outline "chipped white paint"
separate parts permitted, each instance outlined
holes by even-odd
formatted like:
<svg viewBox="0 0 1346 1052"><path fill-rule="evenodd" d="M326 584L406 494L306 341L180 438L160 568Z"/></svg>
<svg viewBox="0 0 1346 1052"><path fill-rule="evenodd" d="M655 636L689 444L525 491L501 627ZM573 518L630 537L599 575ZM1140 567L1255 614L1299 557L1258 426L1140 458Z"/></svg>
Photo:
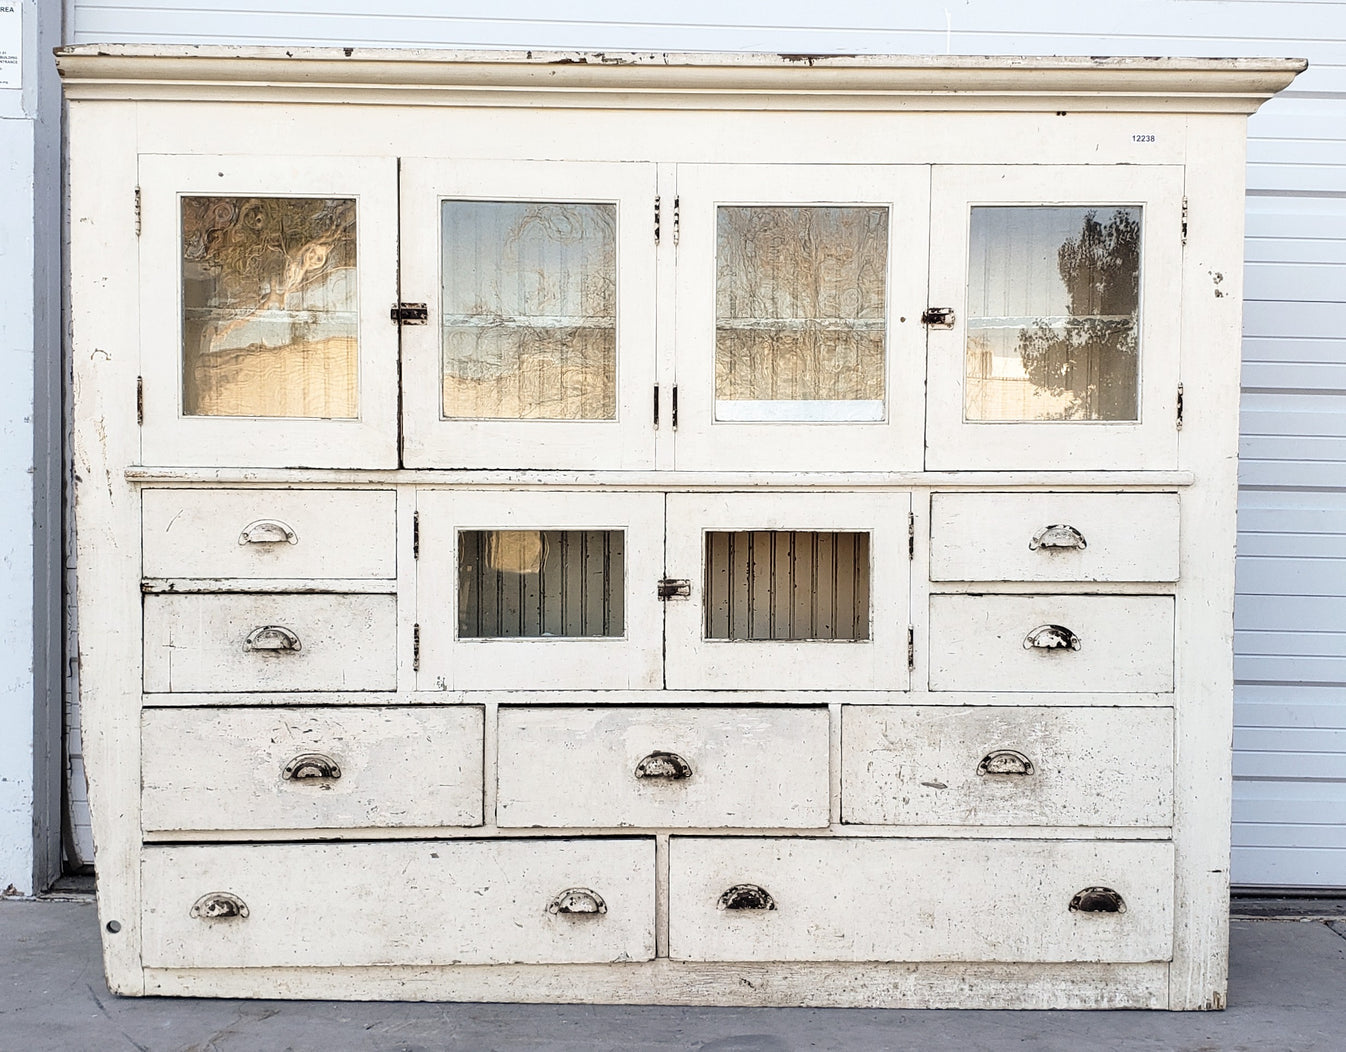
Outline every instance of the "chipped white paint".
<svg viewBox="0 0 1346 1052"><path fill-rule="evenodd" d="M72 111L72 221L81 581L82 673L99 858L109 980L121 992L753 1003L1205 1008L1225 996L1230 629L1241 169L1244 116L1295 73L1290 62L951 59L790 61L779 57L468 55L129 49L64 54ZM211 185L212 166L269 193L359 193L380 218L400 190L406 214L431 215L445 161L398 185L390 162L448 142L522 193L547 194L528 161L652 163L658 192L704 222L721 182L685 166L778 167L772 195L831 200L800 172L800 142L816 162L922 175L941 219L910 253L961 296L962 206L974 199L1139 199L1157 227L1144 267L1150 327L1139 425L967 426L950 401L946 354L923 376L915 323L928 303L919 278L891 285L889 417L853 463L836 461L861 423L711 424L694 304L707 305L705 231L664 232L653 254L653 377L684 389L677 432L666 388L658 424L638 399L620 417L639 441L596 467L579 432L530 419L497 448L486 429L441 429L421 376L403 406L424 466L380 471L399 437L386 412L397 374L387 325L361 375L371 411L349 433L332 421L179 420L166 339L176 320L171 197ZM870 533L870 633L864 641L707 641L701 605L706 530L859 530ZM610 638L459 638L457 554L461 530L623 530L623 625ZM276 780L269 728L308 704L315 740L346 751L354 809L286 811L271 780L208 829L184 828L168 750L214 738L257 758L220 764ZM1026 548L1041 516L1077 520L1094 563L1057 551L1046 577L1003 549L959 540L981 520ZM438 740L460 804L413 816L417 783L389 776ZM264 528L273 556L203 557L156 542L186 524L210 552L258 518L318 517ZM1017 804L967 768L1010 748L1033 759L1042 797ZM682 753L703 779L630 789L635 765L655 751ZM768 888L776 910L718 910L724 891L748 882ZM1072 913L1071 897L1099 885L1121 892L1125 913ZM217 892L247 902L247 916L205 921L191 909ZM1054 624L1079 634L1082 648L1023 648L1025 635ZM253 155L217 163L220 127L246 128ZM370 288L389 288L387 245L361 250ZM920 765L935 773L950 802L902 792ZM151 192L140 242L129 206L142 171ZM149 377L144 453L135 419L137 376ZM1186 249L1175 222L1179 186L1192 205ZM657 598L662 576L688 580L689 598ZM314 535L329 555L285 563ZM1186 385L1185 427L1175 428L1176 378ZM434 283L404 260L401 285ZM372 764L385 786L360 796ZM647 835L606 840L629 821ZM655 795L687 788L685 809ZM1225 296L1200 296L1217 270ZM348 161L365 182L341 190ZM1138 114L1157 142L1133 139ZM1116 529L1138 515L1152 532Z"/></svg>

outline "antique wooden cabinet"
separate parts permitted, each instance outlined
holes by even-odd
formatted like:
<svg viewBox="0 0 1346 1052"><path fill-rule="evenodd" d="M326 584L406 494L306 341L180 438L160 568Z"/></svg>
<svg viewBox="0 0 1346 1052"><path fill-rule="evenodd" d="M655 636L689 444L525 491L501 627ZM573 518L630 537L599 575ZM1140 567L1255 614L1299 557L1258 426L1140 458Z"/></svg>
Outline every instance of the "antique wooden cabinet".
<svg viewBox="0 0 1346 1052"><path fill-rule="evenodd" d="M81 685L108 981L119 993L816 1005L1219 1008L1225 997L1234 517L1245 117L1303 67L1291 60L893 58L84 47L58 53L68 95Z"/></svg>

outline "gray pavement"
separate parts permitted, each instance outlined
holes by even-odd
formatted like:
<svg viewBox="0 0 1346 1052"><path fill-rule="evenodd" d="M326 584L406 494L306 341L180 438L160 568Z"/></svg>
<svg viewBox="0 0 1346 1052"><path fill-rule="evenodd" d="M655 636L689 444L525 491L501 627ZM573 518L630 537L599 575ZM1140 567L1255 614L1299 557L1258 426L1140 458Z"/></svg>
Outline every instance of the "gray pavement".
<svg viewBox="0 0 1346 1052"><path fill-rule="evenodd" d="M1240 919L1232 923L1230 1008L1222 1013L1105 1012L1016 1012L629 1007L117 998L108 992L101 973L96 916L91 900L0 900L0 1052L135 1050L145 1052L305 1052L470 1050L474 1052L648 1050L687 1052L793 1052L805 1050L1091 1050L1144 1050L1148 1052L1343 1052L1346 1048L1346 920Z"/></svg>

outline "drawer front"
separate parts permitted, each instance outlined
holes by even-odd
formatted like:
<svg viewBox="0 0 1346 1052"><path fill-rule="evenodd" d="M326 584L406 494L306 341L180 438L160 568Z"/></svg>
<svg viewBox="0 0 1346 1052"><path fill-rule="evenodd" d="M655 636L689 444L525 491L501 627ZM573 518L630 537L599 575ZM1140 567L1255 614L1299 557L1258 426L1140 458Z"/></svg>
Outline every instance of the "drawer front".
<svg viewBox="0 0 1346 1052"><path fill-rule="evenodd" d="M482 818L483 709L465 706L408 708L145 709L142 719L142 826L157 831L290 829L302 830L481 825Z"/></svg>
<svg viewBox="0 0 1346 1052"><path fill-rule="evenodd" d="M1173 690L1174 608L1172 596L1020 595L935 595L930 598L929 682L931 691L1168 692Z"/></svg>
<svg viewBox="0 0 1346 1052"><path fill-rule="evenodd" d="M267 578L391 579L396 576L395 537L395 495L392 491L236 490L147 489L142 493L143 575L149 577L262 579Z"/></svg>
<svg viewBox="0 0 1346 1052"><path fill-rule="evenodd" d="M193 968L540 963L588 963L650 960L654 954L655 875L653 839L473 840L153 847L142 852L143 958L146 967ZM601 903L602 912L582 912Z"/></svg>
<svg viewBox="0 0 1346 1052"><path fill-rule="evenodd" d="M1128 962L1161 961L1171 958L1173 919L1173 850L1168 842L989 841L821 838L775 839L673 837L670 843L669 955L674 959L700 961L813 961ZM1104 887L1122 896L1122 912L1087 912L1070 908L1079 892ZM744 886L760 888L770 896L772 908L733 908L760 904L760 897ZM1093 894L1085 905L1097 905L1106 897Z"/></svg>
<svg viewBox="0 0 1346 1052"><path fill-rule="evenodd" d="M931 499L931 579L937 581L1088 581L1171 582L1179 578L1179 497L1172 493L934 493Z"/></svg>
<svg viewBox="0 0 1346 1052"><path fill-rule="evenodd" d="M667 708L615 708L577 709L508 707L499 709L498 821L508 827L735 827L820 828L829 824L828 716L827 709Z"/></svg>
<svg viewBox="0 0 1346 1052"><path fill-rule="evenodd" d="M144 676L146 692L391 690L396 688L396 598L389 595L331 595L159 594L144 597Z"/></svg>
<svg viewBox="0 0 1346 1052"><path fill-rule="evenodd" d="M1112 826L1160 827L1172 825L1173 710L1152 708L948 707L847 706L842 709L842 821L866 824Z"/></svg>

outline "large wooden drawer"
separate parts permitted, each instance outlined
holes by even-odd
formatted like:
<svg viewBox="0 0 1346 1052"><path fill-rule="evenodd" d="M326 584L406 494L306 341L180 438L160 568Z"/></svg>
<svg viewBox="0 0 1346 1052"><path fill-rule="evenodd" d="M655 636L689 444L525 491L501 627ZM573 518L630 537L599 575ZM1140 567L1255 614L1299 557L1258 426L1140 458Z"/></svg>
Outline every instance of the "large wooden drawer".
<svg viewBox="0 0 1346 1052"><path fill-rule="evenodd" d="M934 595L930 597L929 686L936 691L1167 692L1173 690L1174 602L1171 596L1032 595L977 595Z"/></svg>
<svg viewBox="0 0 1346 1052"><path fill-rule="evenodd" d="M469 705L363 708L145 709L142 716L142 827L151 831L233 830L313 830L480 825L482 820L483 709Z"/></svg>
<svg viewBox="0 0 1346 1052"><path fill-rule="evenodd" d="M1175 493L1065 493L934 493L931 499L931 579L937 581L1050 581L1170 582L1179 579L1179 499Z"/></svg>
<svg viewBox="0 0 1346 1052"><path fill-rule="evenodd" d="M144 597L144 685L146 692L250 692L273 691L386 690L396 688L396 596L385 595L301 594L157 594Z"/></svg>
<svg viewBox="0 0 1346 1052"><path fill-rule="evenodd" d="M1013 825L1162 827L1172 825L1173 713L1168 708L1111 708L900 706L847 706L842 709L842 819L846 823L1002 826Z"/></svg>
<svg viewBox="0 0 1346 1052"><path fill-rule="evenodd" d="M588 840L470 840L151 847L142 851L143 959L146 967L193 968L540 963L594 963L648 960L654 956L654 839L596 839Z"/></svg>
<svg viewBox="0 0 1346 1052"><path fill-rule="evenodd" d="M806 961L1139 962L1171 959L1173 928L1173 848L1168 842L995 841L820 838L672 838L670 842L669 955L674 959L701 961ZM1120 894L1122 911L1089 913L1079 907L1117 906L1105 892Z"/></svg>
<svg viewBox="0 0 1346 1052"><path fill-rule="evenodd" d="M498 822L507 827L825 827L829 821L828 714L825 708L546 708L504 707L499 710Z"/></svg>
<svg viewBox="0 0 1346 1052"><path fill-rule="evenodd" d="M396 576L395 518L396 496L392 491L238 489L234 490L172 489L146 489L142 495L143 574L147 577L266 579L390 579Z"/></svg>

